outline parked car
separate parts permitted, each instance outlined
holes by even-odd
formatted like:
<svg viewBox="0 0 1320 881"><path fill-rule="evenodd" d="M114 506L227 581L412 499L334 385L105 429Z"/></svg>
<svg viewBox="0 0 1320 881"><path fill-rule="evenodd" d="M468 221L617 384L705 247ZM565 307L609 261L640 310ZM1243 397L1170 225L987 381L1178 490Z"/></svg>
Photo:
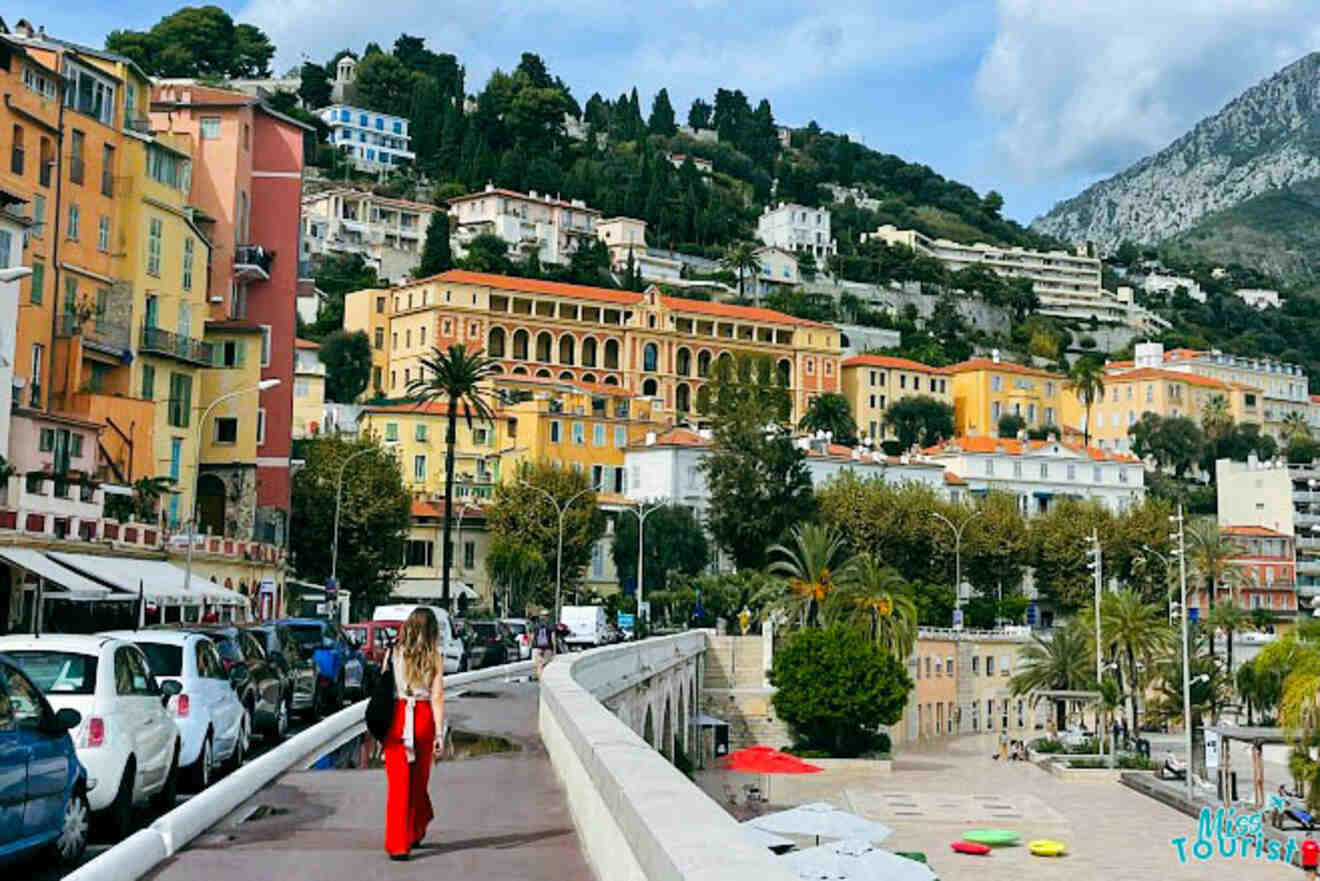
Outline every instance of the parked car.
<svg viewBox="0 0 1320 881"><path fill-rule="evenodd" d="M518 657L521 661L530 659L532 652L530 623L524 618L501 618L501 623L507 625L518 643L519 647Z"/></svg>
<svg viewBox="0 0 1320 881"><path fill-rule="evenodd" d="M562 606L560 624L565 628L564 641L569 649L600 646L606 644L609 627L609 622L604 608L600 606Z"/></svg>
<svg viewBox="0 0 1320 881"><path fill-rule="evenodd" d="M277 622L287 626L304 651L313 655L317 668L317 689L322 698L320 712L325 715L342 707L345 699L365 694L365 662L362 654L336 622L316 618L291 618Z"/></svg>
<svg viewBox="0 0 1320 881"><path fill-rule="evenodd" d="M109 821L117 840L132 832L133 806L151 801L162 810L175 806L180 758L180 735L165 705L182 690L176 681L157 682L142 651L131 643L104 636L50 635L0 637L0 652L19 665L56 711L74 710L82 717L72 737L78 758L86 770L89 808Z"/></svg>
<svg viewBox="0 0 1320 881"><path fill-rule="evenodd" d="M236 626L210 627L197 631L209 637L215 645L227 673L235 683L235 689L248 713L252 731L266 738L281 742L287 735L291 711L291 696L285 689L285 683L278 669L252 634Z"/></svg>
<svg viewBox="0 0 1320 881"><path fill-rule="evenodd" d="M507 626L497 621L470 621L469 625L475 635L471 646L473 668L478 669L504 664L518 657L519 649L518 643Z"/></svg>
<svg viewBox="0 0 1320 881"><path fill-rule="evenodd" d="M70 731L79 727L82 717L76 709L66 708L56 711L15 661L0 654L0 863L47 847L58 861L69 864L81 860L87 845L90 820L86 772L78 759Z"/></svg>
<svg viewBox="0 0 1320 881"><path fill-rule="evenodd" d="M446 611L434 606L425 606L436 615L444 645L445 673L463 672L469 668L470 660L467 649L467 642L460 637L459 630L462 622L454 622ZM396 620L402 622L416 609L422 607L416 604L394 604L374 607L372 620L385 621Z"/></svg>
<svg viewBox="0 0 1320 881"><path fill-rule="evenodd" d="M168 708L181 737L180 763L191 786L199 791L210 785L212 773L221 764L233 770L241 765L248 748L252 723L237 691L236 682L226 671L214 644L207 636L188 631L143 630L112 632L103 635L134 643L146 656L152 673L160 682L175 681L183 690L169 700Z"/></svg>
<svg viewBox="0 0 1320 881"><path fill-rule="evenodd" d="M287 626L276 623L267 623L247 628L248 632L258 641L284 680L284 693L290 696L290 712L311 719L316 718L318 713L317 665L312 653L304 651L294 634Z"/></svg>
<svg viewBox="0 0 1320 881"><path fill-rule="evenodd" d="M366 678L370 687L383 670L386 655L398 636L402 621L371 621L345 625L344 629L346 633L362 653L367 667Z"/></svg>

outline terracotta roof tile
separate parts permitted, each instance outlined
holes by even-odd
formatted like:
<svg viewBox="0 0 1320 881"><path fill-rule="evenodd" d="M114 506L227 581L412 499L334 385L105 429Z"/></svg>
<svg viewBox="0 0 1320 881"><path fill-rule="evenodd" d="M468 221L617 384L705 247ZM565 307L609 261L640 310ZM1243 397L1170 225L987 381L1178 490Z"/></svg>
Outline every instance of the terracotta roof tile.
<svg viewBox="0 0 1320 881"><path fill-rule="evenodd" d="M872 354L859 354L851 357L842 362L842 368L863 366L904 369L939 374L948 372L947 368L935 367L904 358Z"/></svg>
<svg viewBox="0 0 1320 881"><path fill-rule="evenodd" d="M800 318L762 307L747 306L666 296L661 296L661 303L667 307L678 312L691 312L725 317L785 324L827 328L831 325Z"/></svg>
<svg viewBox="0 0 1320 881"><path fill-rule="evenodd" d="M579 380L567 380L550 377L539 377L509 374L500 374L491 378L498 384L509 384L514 385L523 384L540 385L550 387L559 387L570 386L578 390L592 394L626 398L633 398L636 394L625 387L603 383L586 382Z"/></svg>
<svg viewBox="0 0 1320 881"><path fill-rule="evenodd" d="M1228 388L1227 384L1215 379L1185 372L1149 367L1144 367L1126 371L1112 376L1106 381L1113 382L1120 382L1132 380L1145 380L1150 379L1157 380L1178 381L1209 388L1224 389Z"/></svg>
<svg viewBox="0 0 1320 881"><path fill-rule="evenodd" d="M420 499L412 499L410 513L413 518L443 518L445 510L444 502L436 502ZM485 519L485 514L481 507L466 503L464 514L465 520L474 519Z"/></svg>
<svg viewBox="0 0 1320 881"><path fill-rule="evenodd" d="M1055 379L1064 379L1064 375L1041 369L1029 367L1004 361L996 362L988 358L974 358L945 368L946 373L953 374L986 370Z"/></svg>
<svg viewBox="0 0 1320 881"><path fill-rule="evenodd" d="M978 454L997 453L1016 456L1038 451L1054 443L1075 453L1085 453L1091 460L1136 463L1141 460L1129 455L1093 447L1084 448L1081 444L1064 440L1052 441L1022 440L981 436L967 436L953 439L925 450L926 455L936 455L955 452L949 448L954 444L963 452Z"/></svg>
<svg viewBox="0 0 1320 881"><path fill-rule="evenodd" d="M420 401L403 401L391 404L369 405L363 408L363 414L400 414L434 416L442 416L449 414L449 406L447 402L439 401L424 402ZM464 416L468 408L465 406L460 408L459 415Z"/></svg>
<svg viewBox="0 0 1320 881"><path fill-rule="evenodd" d="M950 471L946 470L944 473L944 480L946 484L955 485L966 485L966 481L964 479Z"/></svg>
<svg viewBox="0 0 1320 881"><path fill-rule="evenodd" d="M321 348L320 344L313 341L300 338L295 339L295 346L297 349L314 350Z"/></svg>
<svg viewBox="0 0 1320 881"><path fill-rule="evenodd" d="M1225 535L1247 537L1264 537L1287 538L1291 535L1260 526L1252 525L1243 525L1241 526L1221 526L1219 531Z"/></svg>
<svg viewBox="0 0 1320 881"><path fill-rule="evenodd" d="M654 443L648 444L643 440L631 443L629 448L636 449L669 446L692 447L703 447L711 445L711 440L705 438L695 431L684 427L674 427L657 435Z"/></svg>

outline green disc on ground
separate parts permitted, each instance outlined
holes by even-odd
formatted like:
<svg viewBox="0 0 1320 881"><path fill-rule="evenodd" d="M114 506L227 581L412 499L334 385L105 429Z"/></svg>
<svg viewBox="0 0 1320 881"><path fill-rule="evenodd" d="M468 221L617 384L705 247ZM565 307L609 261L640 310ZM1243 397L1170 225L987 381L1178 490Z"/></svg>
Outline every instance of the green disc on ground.
<svg viewBox="0 0 1320 881"><path fill-rule="evenodd" d="M991 846L1002 846L1016 844L1020 838L1019 834L1009 830L992 828L971 830L963 834L962 839Z"/></svg>

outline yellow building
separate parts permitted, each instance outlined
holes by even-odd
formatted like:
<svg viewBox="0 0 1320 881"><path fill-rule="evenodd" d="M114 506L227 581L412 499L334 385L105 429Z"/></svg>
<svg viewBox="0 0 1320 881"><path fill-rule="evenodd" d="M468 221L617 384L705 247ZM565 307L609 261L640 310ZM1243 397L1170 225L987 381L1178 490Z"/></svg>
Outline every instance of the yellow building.
<svg viewBox="0 0 1320 881"><path fill-rule="evenodd" d="M386 394L385 372L388 366L389 354L387 343L390 321L390 292L385 289L365 289L346 294L344 301L344 328L351 331L360 330L367 335L371 349L372 368L367 387L359 397L359 401L366 401Z"/></svg>
<svg viewBox="0 0 1320 881"><path fill-rule="evenodd" d="M445 433L447 429L449 406L445 403L406 402L369 406L364 409L359 419L359 431L379 437L392 451L397 459L405 486L414 497L427 499L442 497L444 490ZM509 448L506 435L507 425L503 419L484 421L474 417L471 426L461 413L456 424L455 460L456 496L488 497L492 485L500 479L501 452Z"/></svg>
<svg viewBox="0 0 1320 881"><path fill-rule="evenodd" d="M239 321L207 321L204 328L212 366L199 371L197 414L199 421L203 409L215 405L204 425L199 422L188 434L194 443L198 432L201 436L200 478L197 485L198 531L206 533L244 538L252 536L256 527L257 477L257 454L264 425L257 394L245 390L255 388L261 380L261 351L263 335L261 325ZM233 392L240 393L216 403L223 396Z"/></svg>
<svg viewBox="0 0 1320 881"><path fill-rule="evenodd" d="M295 339L295 351L293 409L293 424L292 433L294 438L302 438L316 435L320 432L324 414L326 368L319 358L320 344L309 340Z"/></svg>
<svg viewBox="0 0 1320 881"><path fill-rule="evenodd" d="M863 354L846 359L842 365L843 391L861 435L876 440L892 437L892 432L885 429L884 418L886 409L895 402L911 396L925 395L943 403L951 403L950 379L946 370L906 359L872 354Z"/></svg>
<svg viewBox="0 0 1320 881"><path fill-rule="evenodd" d="M1002 361L995 358L975 358L944 369L951 377L952 395L955 414L955 434L959 436L997 436L999 420L1006 415L1018 415L1026 421L1027 429L1059 425L1062 418L1062 387L1067 378L1051 372Z"/></svg>

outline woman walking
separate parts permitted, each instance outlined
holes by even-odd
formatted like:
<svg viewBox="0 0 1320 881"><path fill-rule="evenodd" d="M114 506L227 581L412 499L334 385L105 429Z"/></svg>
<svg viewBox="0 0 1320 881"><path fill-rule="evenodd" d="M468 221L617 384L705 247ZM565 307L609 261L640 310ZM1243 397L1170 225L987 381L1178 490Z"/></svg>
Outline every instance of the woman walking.
<svg viewBox="0 0 1320 881"><path fill-rule="evenodd" d="M439 628L435 614L425 608L417 608L405 621L388 662L392 669L396 696L393 722L384 742L383 753L388 784L385 847L392 860L408 860L412 848L420 845L433 814L428 788L431 766L443 746L436 734L444 730L443 658L439 646Z"/></svg>

